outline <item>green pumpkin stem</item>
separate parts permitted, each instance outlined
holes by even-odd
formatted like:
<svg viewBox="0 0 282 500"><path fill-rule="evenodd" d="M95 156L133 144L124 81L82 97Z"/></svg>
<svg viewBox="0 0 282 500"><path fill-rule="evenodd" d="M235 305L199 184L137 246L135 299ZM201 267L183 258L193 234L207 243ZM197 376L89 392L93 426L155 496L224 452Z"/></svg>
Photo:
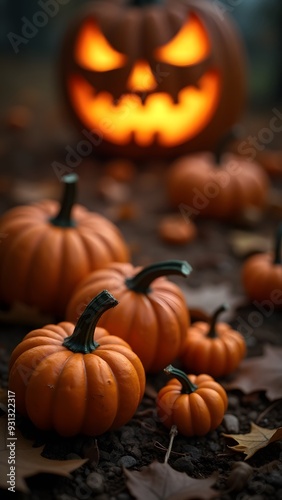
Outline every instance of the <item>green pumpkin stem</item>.
<svg viewBox="0 0 282 500"><path fill-rule="evenodd" d="M64 184L64 191L60 209L58 215L50 219L50 221L53 225L61 227L73 227L76 225L75 221L71 219L71 213L74 203L76 195L76 188L78 177L76 174L68 174L62 177L62 181Z"/></svg>
<svg viewBox="0 0 282 500"><path fill-rule="evenodd" d="M153 281L159 277L167 275L180 275L184 277L188 276L192 270L191 266L185 261L175 260L166 261L151 265L146 267L134 276L125 280L127 287L137 293L148 293L150 290L150 285Z"/></svg>
<svg viewBox="0 0 282 500"><path fill-rule="evenodd" d="M191 381L185 373L181 370L176 368L171 365L168 365L164 370L164 371L167 375L171 375L179 381L182 385L182 393L185 394L190 394L196 391L198 387L194 384Z"/></svg>
<svg viewBox="0 0 282 500"><path fill-rule="evenodd" d="M94 339L94 334L97 323L99 319L106 310L116 306L119 302L106 290L104 290L91 300L79 318L71 336L65 338L63 342L63 346L66 347L73 352L87 354L93 352L99 345Z"/></svg>
<svg viewBox="0 0 282 500"><path fill-rule="evenodd" d="M281 265L281 249L282 231L282 224L280 224L276 233L275 246L274 261L275 266L276 264Z"/></svg>
<svg viewBox="0 0 282 500"><path fill-rule="evenodd" d="M211 338L215 338L217 337L216 328L216 323L218 318L221 313L229 309L229 307L227 304L223 304L217 309L216 310L213 314L210 321L210 327L207 337Z"/></svg>

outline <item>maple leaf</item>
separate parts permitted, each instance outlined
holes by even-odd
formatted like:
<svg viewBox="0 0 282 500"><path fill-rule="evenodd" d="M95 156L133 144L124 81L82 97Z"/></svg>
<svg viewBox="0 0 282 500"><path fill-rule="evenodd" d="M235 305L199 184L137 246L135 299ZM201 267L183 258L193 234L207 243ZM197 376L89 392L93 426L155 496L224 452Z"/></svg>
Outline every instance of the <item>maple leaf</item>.
<svg viewBox="0 0 282 500"><path fill-rule="evenodd" d="M124 469L125 476L127 477L127 486L131 494L138 500L160 500L187 500L191 499L208 500L218 497L219 493L211 488L215 484L217 477L216 473L205 479L195 479L188 476L187 474L176 471L166 463L160 463L156 461L147 467L145 467L140 471L130 471Z"/></svg>
<svg viewBox="0 0 282 500"><path fill-rule="evenodd" d="M228 447L238 452L242 452L247 455L244 460L246 460L253 456L257 451L267 446L271 443L282 439L282 427L275 429L269 429L262 427L256 425L255 423L251 422L251 432L244 434L228 434L222 433L222 435L228 438L231 438L240 443L234 446L230 446Z"/></svg>
<svg viewBox="0 0 282 500"><path fill-rule="evenodd" d="M282 357L282 347L274 347L268 344L264 345L264 352L263 356L248 358L242 361L233 378L230 382L222 382L226 390L234 389L238 389L247 394L258 391L266 391L266 397L271 401L282 398L282 365L281 361Z"/></svg>
<svg viewBox="0 0 282 500"><path fill-rule="evenodd" d="M14 458L12 448L7 448L7 445L15 441L15 479L16 484L15 491L30 492L24 479L40 473L50 473L67 477L71 477L70 473L84 464L89 459L65 460L51 460L41 456L44 446L36 448L32 447L32 442L24 438L20 432L16 429L16 438L11 441L8 440L8 419L3 416L0 420L0 487L7 490L9 486L7 482L8 477L7 475L10 471L11 464L8 463L9 457Z"/></svg>

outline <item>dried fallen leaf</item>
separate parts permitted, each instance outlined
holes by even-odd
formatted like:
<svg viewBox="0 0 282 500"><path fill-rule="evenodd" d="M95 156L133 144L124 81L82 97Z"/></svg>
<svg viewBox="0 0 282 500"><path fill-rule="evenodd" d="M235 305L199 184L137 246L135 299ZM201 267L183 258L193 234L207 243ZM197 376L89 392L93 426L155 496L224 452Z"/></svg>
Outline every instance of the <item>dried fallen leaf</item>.
<svg viewBox="0 0 282 500"><path fill-rule="evenodd" d="M243 490L247 483L251 475L252 475L253 469L250 465L244 462L239 461L232 464L232 469L230 474L227 480L228 492L238 492Z"/></svg>
<svg viewBox="0 0 282 500"><path fill-rule="evenodd" d="M208 319L221 304L228 303L229 309L221 315L221 321L226 321L233 319L236 308L243 304L242 303L245 297L235 296L230 286L226 283L215 285L203 285L196 288L191 288L185 287L183 290L190 312L192 311L195 320L201 320L205 321L205 317ZM201 315L199 315L201 311L200 307L204 307L205 312Z"/></svg>
<svg viewBox="0 0 282 500"><path fill-rule="evenodd" d="M267 398L271 401L278 399L282 397L282 365L281 361L282 355L282 348L266 344L264 347L264 352L263 356L248 358L242 361L232 380L229 382L222 382L226 390L235 389L239 389L246 394L258 391L266 391Z"/></svg>
<svg viewBox="0 0 282 500"><path fill-rule="evenodd" d="M219 496L217 491L211 488L215 484L217 477L215 473L207 479L195 479L188 476L187 474L176 471L167 464L154 461L149 467L145 467L140 471L135 471L131 472L124 468L124 473L127 479L127 486L131 494L138 500L160 500L179 500L200 499L207 500L215 498Z"/></svg>
<svg viewBox="0 0 282 500"><path fill-rule="evenodd" d="M255 232L243 231L235 230L229 233L229 243L233 252L236 256L240 258L244 258L253 253L270 251L272 248L272 241L268 238L264 236L259 235Z"/></svg>
<svg viewBox="0 0 282 500"><path fill-rule="evenodd" d="M255 423L251 422L251 432L244 434L227 434L223 433L222 435L228 438L231 438L240 443L234 446L228 446L232 449L236 451L246 453L245 461L250 458L259 450L267 446L271 443L282 439L282 427L275 429L269 429L262 427L256 425Z"/></svg>
<svg viewBox="0 0 282 500"><path fill-rule="evenodd" d="M32 442L24 438L20 432L16 428L16 436L9 441L8 428L8 423L7 418L1 416L0 421L0 479L0 487L7 490L10 485L7 482L8 475L11 471L10 467L15 466L15 491L30 492L24 479L40 473L46 473L69 477L71 472L83 465L89 459L73 460L52 460L45 458L41 455L44 446L33 448ZM15 464L8 462L10 456L10 462L15 457ZM14 443L15 456L11 444ZM9 449L6 445L10 445Z"/></svg>

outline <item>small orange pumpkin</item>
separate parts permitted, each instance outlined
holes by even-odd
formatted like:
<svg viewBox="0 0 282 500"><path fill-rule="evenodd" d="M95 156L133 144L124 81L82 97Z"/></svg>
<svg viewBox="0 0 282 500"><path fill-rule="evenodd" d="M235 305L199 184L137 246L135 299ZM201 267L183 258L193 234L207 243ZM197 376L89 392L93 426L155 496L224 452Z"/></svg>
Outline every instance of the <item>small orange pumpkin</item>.
<svg viewBox="0 0 282 500"><path fill-rule="evenodd" d="M250 300L262 302L265 301L271 302L275 308L281 308L282 304L282 270L281 251L282 229L282 224L277 228L275 246L274 252L262 253L255 254L248 258L243 265L241 276L243 287Z"/></svg>
<svg viewBox="0 0 282 500"><path fill-rule="evenodd" d="M191 272L191 268L186 261L171 260L151 265L143 269L139 267L135 268L132 264L113 263L108 265L105 269L93 272L78 285L68 305L66 315L68 320L75 321L84 308L90 297L95 295L97 291L106 288L119 300L119 307L105 313L101 319L100 324L112 334L120 336L126 340L141 360L146 372L158 372L179 355L185 339L189 321L189 315L183 293L177 285L165 279L163 275L176 274L186 277Z"/></svg>
<svg viewBox="0 0 282 500"><path fill-rule="evenodd" d="M126 262L129 258L127 246L117 228L104 217L96 213L90 212L83 206L74 203L76 185L78 177L74 174L70 174L63 177L65 189L61 206L56 202L51 200L45 200L29 206L18 206L5 213L0 220L0 233L8 235L2 241L0 247L0 298L4 303L11 304L17 301L36 308L40 311L50 313L63 318L66 305L75 287L89 272L102 267L112 261Z"/></svg>
<svg viewBox="0 0 282 500"><path fill-rule="evenodd" d="M222 305L214 312L210 322L201 321L193 323L187 331L187 335L185 343L181 353L180 358L184 368L197 374L202 373L206 373L214 377L221 377L227 375L236 369L246 353L246 345L244 337L237 331L233 329L230 325L224 322L217 322L218 316L227 309L227 305Z"/></svg>
<svg viewBox="0 0 282 500"><path fill-rule="evenodd" d="M176 425L179 432L187 437L196 436L203 436L218 427L222 421L228 405L228 400L227 395L223 387L219 384L210 376L206 374L194 375L186 375L184 372L170 365L163 370L168 374L174 376L158 393L156 404L158 416L165 427L169 428L173 425Z"/></svg>
<svg viewBox="0 0 282 500"><path fill-rule="evenodd" d="M208 153L201 153L193 155L182 157L172 163L166 180L168 199L172 207L179 208L189 217L205 217L223 219L232 219L240 217L246 210L254 207L262 210L266 205L269 183L269 179L263 168L257 163L245 160L237 156L230 154L223 155L219 165L217 165L214 156Z"/></svg>
<svg viewBox="0 0 282 500"><path fill-rule="evenodd" d="M9 389L15 393L16 409L21 415L28 417L39 428L45 430L53 429L62 436L72 436L79 433L96 436L109 430L116 429L128 422L132 417L143 396L145 387L145 376L142 363L126 342L118 337L110 336L105 329L96 327L97 322L104 311L115 306L119 302L105 290L90 302L74 328L73 323L63 322L56 325L47 325L43 328L30 332L14 350L11 356L9 372Z"/></svg>

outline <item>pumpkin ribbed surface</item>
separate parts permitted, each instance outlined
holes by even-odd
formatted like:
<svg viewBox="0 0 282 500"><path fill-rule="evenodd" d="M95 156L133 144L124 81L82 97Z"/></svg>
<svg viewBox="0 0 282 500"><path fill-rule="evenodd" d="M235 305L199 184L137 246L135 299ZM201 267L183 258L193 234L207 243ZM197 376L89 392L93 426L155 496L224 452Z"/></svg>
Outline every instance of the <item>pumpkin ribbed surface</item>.
<svg viewBox="0 0 282 500"><path fill-rule="evenodd" d="M0 232L8 236L2 240L0 247L0 299L9 304L18 301L37 308L42 311L62 316L70 296L78 282L94 269L100 268L112 261L120 261L124 262L128 260L128 250L118 229L109 221L101 215L89 212L84 206L74 205L72 212L72 218L75 223L74 227L58 227L49 220L57 214L60 205L55 202L47 200L32 205L15 207L1 217L0 224Z"/></svg>
<svg viewBox="0 0 282 500"><path fill-rule="evenodd" d="M158 416L165 427L170 428L173 424L177 426L178 431L185 436L202 436L215 429L221 422L228 405L228 401L226 393L222 386L213 380L211 376L204 374L197 375L188 375L189 381L197 387L190 393L182 392L182 383L176 378L171 379L158 393L157 400L157 410Z"/></svg>
<svg viewBox="0 0 282 500"><path fill-rule="evenodd" d="M130 420L142 398L145 386L145 377L142 364L125 341L117 337L111 336L102 328L97 327L95 331L95 340L100 345L93 352L86 354L73 352L62 345L63 340L74 332L74 324L67 322L62 322L57 325L47 325L43 328L30 332L12 353L10 364L9 389L16 393L16 408L19 413L30 418L37 427L44 430L53 429L63 436L71 436L81 433L89 435L99 435L108 430L115 429Z"/></svg>
<svg viewBox="0 0 282 500"><path fill-rule="evenodd" d="M208 338L209 324L204 322L197 322L192 324L188 330L186 341L181 354L180 358L184 368L196 373L205 373L215 377L219 377L227 375L236 369L246 353L246 344L244 338L239 332L235 331L226 323L220 322L216 324L216 337L212 338Z"/></svg>
<svg viewBox="0 0 282 500"><path fill-rule="evenodd" d="M79 315L83 312L86 303L102 289L106 288L119 300L119 306L105 313L102 317L99 324L108 330L110 334L117 335L124 339L132 348L142 361L145 371L156 372L162 369L178 355L183 345L190 320L184 296L180 288L174 283L161 276L151 282L149 289L142 292L129 288L128 281L143 268L135 267L131 264L111 263L104 269L93 272L80 283L72 296L67 308L66 318L71 321L76 321Z"/></svg>
<svg viewBox="0 0 282 500"><path fill-rule="evenodd" d="M211 154L201 153L180 158L173 162L166 181L168 200L173 207L178 207L183 205L183 209L187 216L206 217L224 219L240 217L246 211L253 208L262 209L266 206L269 184L268 177L261 166L253 162L248 161L230 154L223 157L221 165L217 165Z"/></svg>

